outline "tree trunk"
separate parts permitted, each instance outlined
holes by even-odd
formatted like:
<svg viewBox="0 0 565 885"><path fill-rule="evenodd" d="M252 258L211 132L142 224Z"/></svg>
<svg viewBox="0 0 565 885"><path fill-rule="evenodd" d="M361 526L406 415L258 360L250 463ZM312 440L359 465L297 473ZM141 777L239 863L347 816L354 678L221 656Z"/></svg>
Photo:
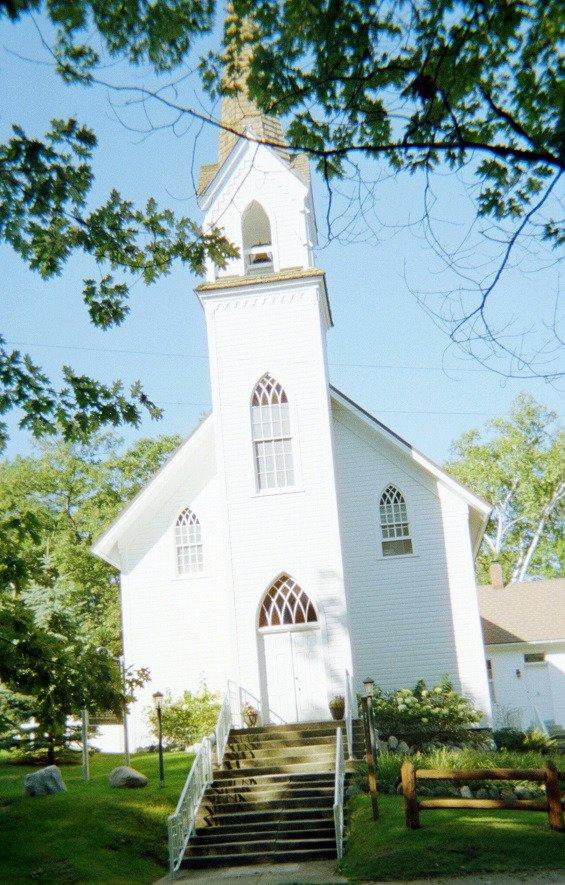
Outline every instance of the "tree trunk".
<svg viewBox="0 0 565 885"><path fill-rule="evenodd" d="M530 565L543 534L544 529L548 519L560 501L565 495L565 483L561 483L556 488L550 500L543 509L535 531L531 541L524 555L520 557L513 571L511 579L512 582L519 582L524 580L528 572Z"/></svg>
<svg viewBox="0 0 565 885"><path fill-rule="evenodd" d="M54 735L50 732L48 736L47 760L47 764L51 765L55 764L56 760L55 749L55 742Z"/></svg>

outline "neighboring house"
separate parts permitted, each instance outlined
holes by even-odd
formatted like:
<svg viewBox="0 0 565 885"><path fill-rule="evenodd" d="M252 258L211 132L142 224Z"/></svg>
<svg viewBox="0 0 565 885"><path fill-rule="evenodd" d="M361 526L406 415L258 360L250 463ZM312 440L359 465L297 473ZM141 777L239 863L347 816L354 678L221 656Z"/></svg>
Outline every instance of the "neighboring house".
<svg viewBox="0 0 565 885"><path fill-rule="evenodd" d="M124 649L127 665L148 667L152 678L132 711L132 747L148 741L144 712L157 689L175 696L204 684L222 693L228 679L240 686L267 722L329 719L328 700L344 691L347 670L359 690L368 675L386 690L414 684L420 676L432 683L445 674L490 717L490 705L473 563L490 507L328 382L326 331L333 325L324 273L312 265L316 231L307 159L284 152L281 123L265 116L243 97L223 100L222 122L272 144L255 144L222 130L218 162L202 169L199 190L205 228L220 227L241 252L224 270L209 265L206 280L195 289L206 319L213 410L96 544L93 551L120 570Z"/></svg>
<svg viewBox="0 0 565 885"><path fill-rule="evenodd" d="M516 583L503 586L500 573L496 571L491 575L492 585L478 587L494 721L497 727L511 726L519 729L538 728L543 723L548 730L565 728L565 578Z"/></svg>

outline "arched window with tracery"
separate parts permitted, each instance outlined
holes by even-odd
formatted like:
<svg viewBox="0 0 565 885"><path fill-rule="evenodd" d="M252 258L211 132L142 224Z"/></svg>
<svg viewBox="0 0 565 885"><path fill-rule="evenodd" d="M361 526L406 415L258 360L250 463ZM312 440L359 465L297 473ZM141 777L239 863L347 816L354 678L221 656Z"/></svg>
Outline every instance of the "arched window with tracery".
<svg viewBox="0 0 565 885"><path fill-rule="evenodd" d="M295 480L290 422L289 404L285 389L267 372L254 387L251 404L252 432L256 478L258 490L277 488L293 485Z"/></svg>
<svg viewBox="0 0 565 885"><path fill-rule="evenodd" d="M412 554L412 543L405 499L402 494L394 485L390 484L383 493L380 500L380 519L382 535L382 551L384 556L390 556L408 554Z"/></svg>
<svg viewBox="0 0 565 885"><path fill-rule="evenodd" d="M177 572L180 576L203 571L203 554L201 525L195 513L188 506L178 516L175 526L175 537Z"/></svg>
<svg viewBox="0 0 565 885"><path fill-rule="evenodd" d="M284 574L275 580L264 596L259 615L259 628L290 626L309 623L317 623L317 615L313 604L308 596L292 578Z"/></svg>
<svg viewBox="0 0 565 885"><path fill-rule="evenodd" d="M254 199L243 212L242 221L242 239L245 274L270 273L273 269L273 258L271 229L268 217L264 208Z"/></svg>

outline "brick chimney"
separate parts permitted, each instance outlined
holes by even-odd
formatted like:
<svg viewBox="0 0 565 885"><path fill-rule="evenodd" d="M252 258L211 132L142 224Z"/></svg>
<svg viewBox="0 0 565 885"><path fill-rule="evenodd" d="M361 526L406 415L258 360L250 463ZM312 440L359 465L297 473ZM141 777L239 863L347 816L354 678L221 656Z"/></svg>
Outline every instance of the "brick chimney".
<svg viewBox="0 0 565 885"><path fill-rule="evenodd" d="M496 589L504 589L504 583L502 569L500 562L493 562L490 566L490 574L491 586Z"/></svg>

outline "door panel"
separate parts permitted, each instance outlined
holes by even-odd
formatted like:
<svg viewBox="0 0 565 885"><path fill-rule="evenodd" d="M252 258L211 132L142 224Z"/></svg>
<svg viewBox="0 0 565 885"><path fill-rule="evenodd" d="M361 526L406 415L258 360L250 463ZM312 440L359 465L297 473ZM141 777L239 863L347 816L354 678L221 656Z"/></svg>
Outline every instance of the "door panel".
<svg viewBox="0 0 565 885"><path fill-rule="evenodd" d="M553 722L554 718L554 709L551 691L547 664L525 664L524 669L524 675L527 692L530 703L535 706L540 715L541 719L547 724ZM537 726L537 722L533 723Z"/></svg>
<svg viewBox="0 0 565 885"><path fill-rule="evenodd" d="M297 721L294 677L292 656L291 633L286 632L267 634L263 635L265 658L265 665L267 681L267 695L270 714L269 718L273 721L271 713L275 713L284 722L292 723Z"/></svg>
<svg viewBox="0 0 565 885"><path fill-rule="evenodd" d="M296 695L296 701L298 721L312 721L328 718L328 711L325 676L320 630L307 631L296 631L291 634L292 640L293 661Z"/></svg>

